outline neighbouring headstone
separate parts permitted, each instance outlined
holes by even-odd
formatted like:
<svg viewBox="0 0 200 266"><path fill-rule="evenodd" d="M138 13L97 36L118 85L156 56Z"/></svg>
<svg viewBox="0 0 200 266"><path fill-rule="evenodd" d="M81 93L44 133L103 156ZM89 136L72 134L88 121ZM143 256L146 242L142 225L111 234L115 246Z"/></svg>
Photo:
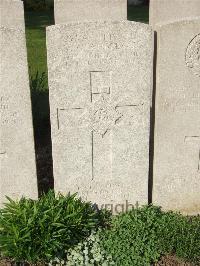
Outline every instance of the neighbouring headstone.
<svg viewBox="0 0 200 266"><path fill-rule="evenodd" d="M74 21L78 22L79 21L87 21L110 20L127 20L127 0L55 0L54 4L55 20L55 24L67 23Z"/></svg>
<svg viewBox="0 0 200 266"><path fill-rule="evenodd" d="M0 26L3 27L19 27L24 28L24 15L23 2L19 0L0 0Z"/></svg>
<svg viewBox="0 0 200 266"><path fill-rule="evenodd" d="M162 23L169 23L170 21L183 20L187 18L189 18L200 17L200 0L150 0L150 17L149 22L155 30L157 26Z"/></svg>
<svg viewBox="0 0 200 266"><path fill-rule="evenodd" d="M157 73L156 92L155 142L154 177L153 203L164 207L164 209L176 210L186 214L193 214L200 213L200 19L188 21L178 22L161 26L158 30Z"/></svg>
<svg viewBox="0 0 200 266"><path fill-rule="evenodd" d="M5 200L5 196L8 196L14 199L17 199L23 195L32 198L37 198L37 183L33 135L30 94L26 53L25 36L24 29L17 29L5 27L0 27L0 57L1 61L0 68L0 148L0 206Z"/></svg>
<svg viewBox="0 0 200 266"><path fill-rule="evenodd" d="M55 190L63 192L77 192L84 199L97 203L100 207L111 204L114 209L126 207L116 205L127 203L134 204L138 202L142 204L147 203L148 199L149 142L150 93L152 82L153 33L148 25L130 22L93 22L89 23L77 23L66 25L60 25L49 27L47 31L47 41L49 76L53 153L54 168Z"/></svg>

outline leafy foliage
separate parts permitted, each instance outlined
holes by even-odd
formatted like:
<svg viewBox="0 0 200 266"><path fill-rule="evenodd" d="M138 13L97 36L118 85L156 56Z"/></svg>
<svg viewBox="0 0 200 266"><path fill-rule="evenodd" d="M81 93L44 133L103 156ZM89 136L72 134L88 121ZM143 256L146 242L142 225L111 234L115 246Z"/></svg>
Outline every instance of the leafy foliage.
<svg viewBox="0 0 200 266"><path fill-rule="evenodd" d="M5 208L0 211L0 249L3 256L12 258L18 262L21 261L35 262L40 261L49 261L57 256L62 257L65 250L71 248L79 243L83 239L89 236L92 230L103 224L104 218L102 214L96 211L90 203L84 202L77 198L76 195L71 195L63 196L60 194L56 196L53 192L50 192L37 201L22 198L19 202L9 199L9 202L5 204Z"/></svg>
<svg viewBox="0 0 200 266"><path fill-rule="evenodd" d="M135 209L125 214L122 214L113 218L110 230L103 230L100 236L102 248L107 252L107 255L111 255L115 261L117 266L138 265L136 266L150 265L158 260L162 254L175 253L180 257L184 259L196 261L196 262L200 260L200 218L198 217L193 219L177 214L171 212L163 213L159 207L149 206Z"/></svg>
<svg viewBox="0 0 200 266"><path fill-rule="evenodd" d="M4 209L0 210L0 245L1 255L12 259L18 262L48 262L53 265L84 265L99 266L108 265L124 266L129 265L146 266L158 261L162 255L171 254L175 254L179 257L189 261L193 261L196 265L200 264L200 217L185 217L177 213L169 212L162 212L160 207L146 206L112 217L107 211L100 211L89 203L83 202L74 195L61 196L61 194L55 195L52 191L37 201L22 198L20 201L9 200Z"/></svg>
<svg viewBox="0 0 200 266"><path fill-rule="evenodd" d="M106 256L105 251L101 249L100 243L99 232L93 231L91 235L86 239L82 242L81 242L76 246L66 251L66 260L59 260L59 258L57 258L49 264L51 265L60 266L66 265L69 266L86 266L84 265L91 266L107 266L116 265L113 261L111 256Z"/></svg>
<svg viewBox="0 0 200 266"><path fill-rule="evenodd" d="M67 253L67 265L71 266L75 266L77 265L81 266L88 265L92 266L99 265L110 266L115 264L112 259L112 256L106 256L105 251L101 248L100 243L99 233L97 233L93 232L89 238L85 241L76 246L74 249L70 249Z"/></svg>
<svg viewBox="0 0 200 266"><path fill-rule="evenodd" d="M165 254L167 253L171 254L175 253L179 257L185 260L192 261L200 264L200 216L192 217L185 217L180 214L171 212L162 213L162 218L159 222L159 227L158 234L160 250Z"/></svg>
<svg viewBox="0 0 200 266"><path fill-rule="evenodd" d="M46 73L44 72L40 74L39 74L38 70L33 78L33 76L30 77L30 87L31 91L36 92L37 92L45 90L46 86L45 88L47 77Z"/></svg>

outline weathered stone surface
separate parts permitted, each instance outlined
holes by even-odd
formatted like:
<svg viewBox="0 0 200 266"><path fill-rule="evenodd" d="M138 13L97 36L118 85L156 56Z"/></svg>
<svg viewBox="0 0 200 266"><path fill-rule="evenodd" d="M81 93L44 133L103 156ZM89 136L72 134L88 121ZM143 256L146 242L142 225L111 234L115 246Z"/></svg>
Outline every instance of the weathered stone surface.
<svg viewBox="0 0 200 266"><path fill-rule="evenodd" d="M7 27L19 27L24 28L24 13L23 2L19 0L0 0L0 26Z"/></svg>
<svg viewBox="0 0 200 266"><path fill-rule="evenodd" d="M22 194L28 197L37 198L37 183L35 161L34 147L32 123L30 94L29 87L25 40L25 34L23 29L15 29L0 27L0 56L1 60L0 69L0 76L1 80L0 85L0 206L5 200L5 195L9 196L13 198L19 198Z"/></svg>
<svg viewBox="0 0 200 266"><path fill-rule="evenodd" d="M157 73L156 112L155 137L154 179L153 203L162 206L166 209L178 210L183 213L192 214L200 212L200 114L200 23L200 19L191 21L179 22L163 26L158 29L158 50Z"/></svg>
<svg viewBox="0 0 200 266"><path fill-rule="evenodd" d="M80 21L87 21L110 20L127 20L127 0L55 0L54 6L55 14L55 23L57 24L66 23L74 21L75 22Z"/></svg>
<svg viewBox="0 0 200 266"><path fill-rule="evenodd" d="M92 23L79 23L49 27L47 33L48 62L49 70L50 100L55 187L56 191L67 192L77 192L85 199L100 204L124 204L126 199L129 203L147 203L148 194L149 144L149 123L150 91L152 83L152 66L153 44L152 30L148 25L130 22L96 22Z"/></svg>
<svg viewBox="0 0 200 266"><path fill-rule="evenodd" d="M150 3L150 26L151 24L154 29L160 24L168 23L177 20L183 20L187 18L189 18L200 17L200 1L198 0L151 0Z"/></svg>

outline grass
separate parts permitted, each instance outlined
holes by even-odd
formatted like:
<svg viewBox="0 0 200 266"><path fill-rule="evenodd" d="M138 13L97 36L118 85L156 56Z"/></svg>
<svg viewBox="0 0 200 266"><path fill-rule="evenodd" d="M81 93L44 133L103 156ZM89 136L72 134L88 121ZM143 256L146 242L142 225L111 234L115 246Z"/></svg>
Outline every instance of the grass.
<svg viewBox="0 0 200 266"><path fill-rule="evenodd" d="M25 12L26 32L27 47L28 57L29 71L30 76L34 77L37 73L38 71L41 75L44 71L47 75L47 65L46 44L46 30L45 28L50 25L54 24L54 22L53 11L36 12L32 12L28 11L30 12ZM46 79L45 89L48 89L48 82Z"/></svg>
<svg viewBox="0 0 200 266"><path fill-rule="evenodd" d="M31 87L32 102L33 116L35 135L40 137L47 134L49 121L49 111L48 88L47 60L46 45L46 27L50 25L54 24L54 18L53 11L49 11L37 12L26 11L25 14L26 34L27 48L29 72Z"/></svg>

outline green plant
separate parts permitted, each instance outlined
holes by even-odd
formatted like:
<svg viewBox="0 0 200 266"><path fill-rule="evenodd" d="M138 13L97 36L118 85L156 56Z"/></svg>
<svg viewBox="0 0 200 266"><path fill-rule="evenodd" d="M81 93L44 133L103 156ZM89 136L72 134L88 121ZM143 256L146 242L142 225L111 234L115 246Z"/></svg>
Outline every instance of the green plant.
<svg viewBox="0 0 200 266"><path fill-rule="evenodd" d="M192 217L186 217L180 214L171 212L167 212L162 214L162 219L158 222L160 223L158 232L157 233L159 240L159 247L163 254L167 254L168 253L173 254L175 253L178 257L187 261L191 261L200 265L200 216Z"/></svg>
<svg viewBox="0 0 200 266"><path fill-rule="evenodd" d="M158 260L162 254L174 253L181 258L197 262L200 258L200 218L198 217L192 219L175 213L169 212L165 213L161 211L161 208L152 206L147 206L141 208L135 209L127 213L114 217L113 216L112 225L110 229L103 230L100 236L101 240L101 246L107 253L107 255L111 254L117 266L138 265L136 266L150 265Z"/></svg>
<svg viewBox="0 0 200 266"><path fill-rule="evenodd" d="M93 207L90 203L84 202L75 195L71 195L63 196L59 193L56 197L53 191L50 192L37 201L23 198L19 201L14 201L8 198L9 202L5 204L5 208L0 210L0 248L3 256L11 258L18 262L34 262L43 261L47 262L56 257L60 257L64 256L64 251L78 244L82 240L90 235L92 229L99 227L103 222L103 218Z"/></svg>
<svg viewBox="0 0 200 266"><path fill-rule="evenodd" d="M32 92L38 92L42 91L46 89L46 86L45 88L47 81L47 76L45 72L42 72L41 74L37 71L35 75L36 76L31 76L30 79L30 88ZM31 70L28 71L31 73Z"/></svg>
<svg viewBox="0 0 200 266"><path fill-rule="evenodd" d="M111 256L106 256L105 251L101 249L100 243L99 232L93 231L89 237L88 238L81 242L76 246L66 251L66 260L60 260L57 258L49 264L51 265L60 266L66 265L69 266L107 266L116 265L113 261Z"/></svg>
<svg viewBox="0 0 200 266"><path fill-rule="evenodd" d="M87 265L94 266L108 266L115 265L115 264L112 259L112 256L106 256L105 252L100 245L100 242L99 233L93 232L89 238L75 247L76 248L70 249L67 253L67 265L70 266L83 266Z"/></svg>
<svg viewBox="0 0 200 266"><path fill-rule="evenodd" d="M93 266L113 265L120 266L136 265L137 266L150 265L158 260L161 255L174 254L182 259L194 262L196 265L200 265L200 217L186 217L177 213L169 212L163 212L160 207L150 206L145 206L116 216L110 217L110 213L106 211L100 211L89 203L85 202L73 195L62 196L61 194L56 195L51 191L37 201L23 198L19 201L14 201L10 199L3 209L0 210L0 248L1 256L5 256L17 262L51 262L52 265L63 265L74 266L78 265Z"/></svg>

